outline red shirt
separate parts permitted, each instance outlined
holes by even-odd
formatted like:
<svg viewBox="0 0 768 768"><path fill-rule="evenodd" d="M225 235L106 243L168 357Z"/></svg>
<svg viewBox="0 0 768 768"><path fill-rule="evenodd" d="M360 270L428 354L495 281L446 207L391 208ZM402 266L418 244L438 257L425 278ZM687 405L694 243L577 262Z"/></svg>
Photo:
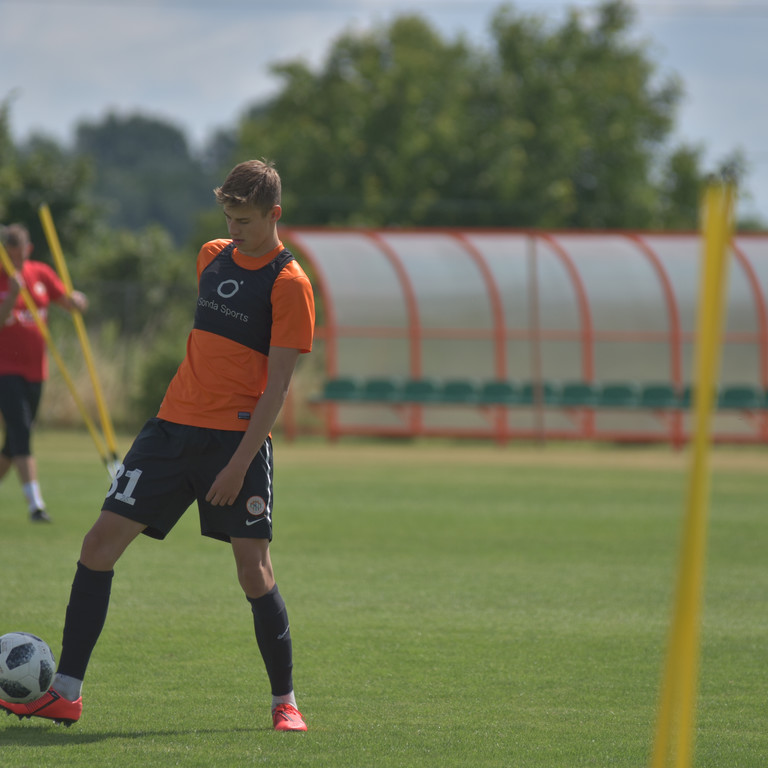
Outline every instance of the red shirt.
<svg viewBox="0 0 768 768"><path fill-rule="evenodd" d="M28 309L20 292L5 326L0 327L0 375L20 375L30 382L41 382L48 378L48 365L45 340ZM50 303L65 295L66 289L56 272L49 266L41 262L26 260L20 271L28 291L38 310L38 314L43 322L47 322L47 309ZM4 270L0 269L0 302L9 294L9 279Z"/></svg>
<svg viewBox="0 0 768 768"><path fill-rule="evenodd" d="M188 337L186 355L168 388L158 414L161 419L193 426L245 432L249 417L266 384L269 346L293 348L305 353L311 350L314 327L314 299L309 279L295 260L289 260L275 276L268 276L267 268L284 250L281 243L276 249L257 259L243 255L236 249L232 252L227 274L213 278L214 289L207 292L199 291L195 326ZM217 240L205 244L199 254L197 264L198 279L202 288L201 276L231 241ZM250 343L250 335L243 332L250 328L261 330L265 319L269 326ZM248 291L249 285L266 285L269 290L268 296Z"/></svg>

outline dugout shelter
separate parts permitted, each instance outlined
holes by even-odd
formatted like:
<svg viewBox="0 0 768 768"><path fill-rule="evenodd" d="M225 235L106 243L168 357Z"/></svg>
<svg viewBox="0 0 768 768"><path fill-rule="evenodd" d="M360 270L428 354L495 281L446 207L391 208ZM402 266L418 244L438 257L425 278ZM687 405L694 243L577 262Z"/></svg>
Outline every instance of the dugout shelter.
<svg viewBox="0 0 768 768"><path fill-rule="evenodd" d="M388 230L284 228L281 233L288 246L304 257L313 275L320 310L315 351L322 358L323 374L310 394L329 440L346 435L433 436L487 438L503 442L518 439L565 439L684 443L689 437L696 322L702 242L699 233L592 232L484 230ZM730 257L727 317L713 436L720 442L768 443L768 234L747 234L734 237Z"/></svg>

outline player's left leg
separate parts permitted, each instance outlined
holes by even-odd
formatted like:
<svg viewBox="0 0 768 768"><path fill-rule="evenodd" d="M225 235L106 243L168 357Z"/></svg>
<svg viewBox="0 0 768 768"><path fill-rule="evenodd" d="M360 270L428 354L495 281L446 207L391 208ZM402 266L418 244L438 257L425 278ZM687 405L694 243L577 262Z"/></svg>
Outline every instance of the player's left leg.
<svg viewBox="0 0 768 768"><path fill-rule="evenodd" d="M238 579L252 608L256 638L271 684L273 724L276 730L295 731L304 731L308 728L296 706L292 677L293 664L291 636L286 606L275 582L269 551L269 541L265 539L232 538L231 541L237 567Z"/></svg>
<svg viewBox="0 0 768 768"><path fill-rule="evenodd" d="M38 479L36 459L31 455L14 456L13 462L17 470L25 497L28 504L30 518L31 522L50 522L51 518L46 511L46 507Z"/></svg>

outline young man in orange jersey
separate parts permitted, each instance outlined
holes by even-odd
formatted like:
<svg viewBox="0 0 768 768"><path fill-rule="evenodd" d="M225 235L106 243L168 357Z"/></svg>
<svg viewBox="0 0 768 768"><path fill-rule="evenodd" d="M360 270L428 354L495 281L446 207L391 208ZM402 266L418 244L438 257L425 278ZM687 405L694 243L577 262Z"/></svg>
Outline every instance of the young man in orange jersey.
<svg viewBox="0 0 768 768"><path fill-rule="evenodd" d="M51 690L29 705L0 701L0 707L20 717L40 716L68 725L79 719L82 709L81 687L89 660L106 619L114 564L139 533L162 540L193 501L197 501L202 534L231 543L239 581L252 610L256 637L271 685L273 726L276 730L303 731L307 728L294 698L292 678L292 649L286 608L275 582L270 557L273 464L270 431L284 402L298 357L311 349L314 324L314 303L310 281L278 238L277 223L281 215L280 179L273 166L258 160L238 164L214 193L223 210L231 238L205 243L197 258L198 295L193 328L188 338L186 355L167 390L157 416L146 423L126 455L109 490L100 515L84 539L66 613L60 659Z"/></svg>

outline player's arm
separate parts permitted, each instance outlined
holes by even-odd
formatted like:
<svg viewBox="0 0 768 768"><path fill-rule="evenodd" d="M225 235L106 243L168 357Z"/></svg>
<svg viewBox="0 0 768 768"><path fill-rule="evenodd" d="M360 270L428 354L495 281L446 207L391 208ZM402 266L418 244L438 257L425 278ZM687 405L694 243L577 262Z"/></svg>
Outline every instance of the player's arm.
<svg viewBox="0 0 768 768"><path fill-rule="evenodd" d="M88 306L88 301L85 294L74 289L70 294L65 294L56 299L55 303L69 311L77 310L84 313Z"/></svg>
<svg viewBox="0 0 768 768"><path fill-rule="evenodd" d="M8 292L4 300L0 304L0 326L4 325L12 313L13 308L20 291L21 285L21 279L17 272L9 278L8 285Z"/></svg>
<svg viewBox="0 0 768 768"><path fill-rule="evenodd" d="M244 433L238 447L228 463L218 474L206 496L206 500L215 505L228 505L234 502L242 486L244 477L248 468L271 431L287 395L300 350L274 346L270 348L268 359L268 375L265 390L253 410L248 428Z"/></svg>

